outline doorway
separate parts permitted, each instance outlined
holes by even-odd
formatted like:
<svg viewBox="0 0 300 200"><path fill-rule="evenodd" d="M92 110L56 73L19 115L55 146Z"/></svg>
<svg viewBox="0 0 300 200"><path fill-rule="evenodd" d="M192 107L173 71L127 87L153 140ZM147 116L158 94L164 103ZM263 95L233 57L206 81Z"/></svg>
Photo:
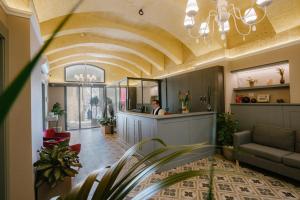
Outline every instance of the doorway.
<svg viewBox="0 0 300 200"><path fill-rule="evenodd" d="M102 112L105 101L104 102L105 91L103 86L66 86L66 91L65 89L66 95L66 129L69 130L85 129L90 128L95 128L99 126L97 120L102 117Z"/></svg>

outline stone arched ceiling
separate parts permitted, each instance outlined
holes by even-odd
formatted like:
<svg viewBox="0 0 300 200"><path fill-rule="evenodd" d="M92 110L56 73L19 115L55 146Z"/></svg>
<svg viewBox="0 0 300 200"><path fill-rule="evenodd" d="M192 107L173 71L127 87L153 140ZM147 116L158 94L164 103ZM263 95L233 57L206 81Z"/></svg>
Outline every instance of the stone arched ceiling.
<svg viewBox="0 0 300 200"><path fill-rule="evenodd" d="M105 64L109 65L122 69L126 71L135 77L140 77L141 75L141 71L135 67L126 62L120 60L109 58L99 58L84 56L82 57L78 56L74 58L67 58L63 60L59 61L51 66L50 71L59 68L63 68L69 65L72 65L78 63L88 63L92 62L100 64Z"/></svg>
<svg viewBox="0 0 300 200"><path fill-rule="evenodd" d="M131 41L139 42L144 43L152 47L161 52L171 59L175 64L182 64L183 59L182 56L182 43L166 32L161 30L154 27L140 27L133 24L122 22L117 18L109 15L105 13L101 13L83 13L75 14L70 20L66 26L64 26L62 30L58 35L61 36L73 34L78 33L92 33L93 35L97 35L107 37L111 37L115 39ZM41 24L42 33L46 38L50 35L53 30L62 19L59 17Z"/></svg>
<svg viewBox="0 0 300 200"><path fill-rule="evenodd" d="M123 61L128 63L133 66L137 68L147 75L151 75L151 64L143 59L133 54L127 53L128 52L116 51L110 51L106 49L104 50L100 48L88 47L82 47L78 48L72 48L54 53L49 55L48 58L49 64L51 65L55 64L59 61L65 60L67 58L83 57L85 56L97 58L111 58Z"/></svg>
<svg viewBox="0 0 300 200"><path fill-rule="evenodd" d="M65 50L71 48L85 46L95 47L99 47L110 50L116 50L129 52L133 54L137 55L142 58L149 62L155 67L159 70L164 70L164 54L163 54L152 47L143 43L125 41L106 37L99 37L98 35L88 34L72 34L70 35L57 37L52 43L48 49L45 55L50 55L59 51Z"/></svg>
<svg viewBox="0 0 300 200"><path fill-rule="evenodd" d="M280 38L290 34L292 30L300 26L300 0L274 0L268 10L267 18L257 26L257 31L244 39L236 33L233 24L227 36L226 46L220 39L220 34L216 31L205 44L202 40L198 43L189 36L183 25L186 4L187 0L85 0L68 23L58 35L54 42L48 50L47 54L51 67L57 67L57 64L67 60L71 62L79 62L78 58L89 60L104 61L108 59L116 66L126 68L136 75L150 77L154 73L165 73L166 65L177 66L182 66L194 60L210 53L226 50L238 53L240 48L253 50L262 41L276 41ZM69 11L78 0L32 0L39 20L43 36L46 40L54 28ZM215 0L198 0L200 11L196 19L197 25L206 18L208 11L215 8ZM28 4L29 0L2 0L19 9L23 9ZM256 1L234 0L227 0L231 3L235 3L243 11ZM145 14L140 16L137 11L142 8ZM259 17L262 13L255 5ZM196 28L193 33L197 32Z"/></svg>

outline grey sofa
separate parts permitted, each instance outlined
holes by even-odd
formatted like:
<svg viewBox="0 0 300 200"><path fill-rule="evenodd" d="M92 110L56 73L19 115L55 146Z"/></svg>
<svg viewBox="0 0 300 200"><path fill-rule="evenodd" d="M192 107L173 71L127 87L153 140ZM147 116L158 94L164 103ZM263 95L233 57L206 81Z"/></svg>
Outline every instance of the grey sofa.
<svg viewBox="0 0 300 200"><path fill-rule="evenodd" d="M254 127L252 131L248 131L250 130L239 132L234 134L234 146L236 150L234 154L236 160L268 170L291 178L300 181L300 133L287 129L277 127L269 126L259 125Z"/></svg>

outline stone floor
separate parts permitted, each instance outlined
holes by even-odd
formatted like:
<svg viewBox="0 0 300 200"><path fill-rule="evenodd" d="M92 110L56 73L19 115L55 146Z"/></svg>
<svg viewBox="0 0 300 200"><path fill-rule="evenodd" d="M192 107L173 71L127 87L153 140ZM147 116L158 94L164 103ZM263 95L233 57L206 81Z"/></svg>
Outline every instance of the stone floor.
<svg viewBox="0 0 300 200"><path fill-rule="evenodd" d="M79 156L83 166L80 170L78 175L73 179L73 185L79 183L85 179L87 175L95 170L109 166L116 162L124 153L126 150L126 145L120 142L117 135L106 135L102 134L101 129L97 128L92 129L84 129L76 131L71 131L71 139L70 144L74 144L81 143L81 151Z"/></svg>
<svg viewBox="0 0 300 200"><path fill-rule="evenodd" d="M285 178L272 175L246 167L240 167L231 162L225 160L217 156L210 161L206 159L199 160L162 173L152 175L140 184L127 198L129 200L139 192L156 181L164 178L171 174L193 169L193 170L206 169L213 163L215 169L213 190L215 199L220 200L300 200L300 185L295 186L289 180L285 180ZM99 129L91 129L72 132L72 136L71 143L81 143L82 145L80 156L83 167L80 171L79 175L72 181L76 184L80 182L91 172L97 169L105 167L112 164L119 159L126 150L126 146L120 141L116 135L103 135ZM151 200L200 200L205 198L209 181L208 175L204 175L190 179L177 184L161 191L151 198Z"/></svg>

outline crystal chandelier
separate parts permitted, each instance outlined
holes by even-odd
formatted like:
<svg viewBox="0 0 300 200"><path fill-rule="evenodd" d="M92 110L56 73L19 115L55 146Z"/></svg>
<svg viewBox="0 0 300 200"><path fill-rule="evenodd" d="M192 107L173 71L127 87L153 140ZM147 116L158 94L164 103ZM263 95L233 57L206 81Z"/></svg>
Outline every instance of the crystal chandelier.
<svg viewBox="0 0 300 200"><path fill-rule="evenodd" d="M272 0L258 0L254 1L259 8L263 10L263 15L259 20L253 6L245 10L244 14L242 15L241 9L237 7L233 4L228 2L228 0L216 0L216 10L210 10L206 19L206 20L201 23L197 35L193 35L191 30L195 27L195 17L199 10L197 0L188 0L186 8L186 15L184 21L184 25L188 31L190 37L195 38L197 42L199 42L199 38L203 38L204 40L208 37L210 33L215 31L215 25L216 25L221 35L221 40L226 40L226 34L231 30L231 25L229 21L232 16L233 21L233 25L236 30L238 34L242 36L244 41L246 36L256 31L256 25L264 20L267 14L267 8L272 2ZM241 31L237 23L239 21L241 21L247 29L244 33Z"/></svg>
<svg viewBox="0 0 300 200"><path fill-rule="evenodd" d="M87 66L85 65L84 73L76 74L74 76L75 79L79 82L83 84L91 84L97 80L97 77L94 75L89 74L87 71Z"/></svg>

